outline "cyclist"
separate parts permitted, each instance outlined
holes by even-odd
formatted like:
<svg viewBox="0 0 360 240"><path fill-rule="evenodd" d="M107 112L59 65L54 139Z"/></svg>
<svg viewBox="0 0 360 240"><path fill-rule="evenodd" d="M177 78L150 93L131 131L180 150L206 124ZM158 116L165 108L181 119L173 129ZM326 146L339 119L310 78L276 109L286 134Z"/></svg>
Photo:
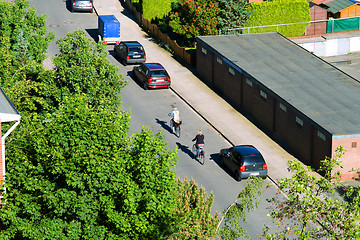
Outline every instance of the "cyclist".
<svg viewBox="0 0 360 240"><path fill-rule="evenodd" d="M199 149L204 147L204 135L202 134L202 130L199 130L198 133L192 141L197 141L195 142L196 150L196 154L197 152L196 157L200 156L199 155Z"/></svg>
<svg viewBox="0 0 360 240"><path fill-rule="evenodd" d="M170 115L171 119L171 124L172 132L175 133L175 123L180 123L180 115L179 111L175 105L173 108L173 110Z"/></svg>

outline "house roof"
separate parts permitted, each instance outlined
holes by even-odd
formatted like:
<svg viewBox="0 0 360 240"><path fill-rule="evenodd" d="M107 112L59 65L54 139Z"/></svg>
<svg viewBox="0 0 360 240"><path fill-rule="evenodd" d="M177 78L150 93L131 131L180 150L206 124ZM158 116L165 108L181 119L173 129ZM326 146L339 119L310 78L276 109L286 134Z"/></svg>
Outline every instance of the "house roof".
<svg viewBox="0 0 360 240"><path fill-rule="evenodd" d="M360 135L360 82L318 57L277 33L260 33L258 34L204 36L197 37L197 41L205 46L216 55L235 69L242 73L275 97L286 105L290 105L300 117L306 118L311 122L331 134L341 138L345 135Z"/></svg>
<svg viewBox="0 0 360 240"><path fill-rule="evenodd" d="M323 2L322 4L326 5L328 8L327 10L334 14L346 8L355 4L353 1L349 0L333 0L333 1L326 3Z"/></svg>
<svg viewBox="0 0 360 240"><path fill-rule="evenodd" d="M2 88L0 88L0 121L3 122L7 122L16 121L20 120L21 116L12 103L8 98Z"/></svg>

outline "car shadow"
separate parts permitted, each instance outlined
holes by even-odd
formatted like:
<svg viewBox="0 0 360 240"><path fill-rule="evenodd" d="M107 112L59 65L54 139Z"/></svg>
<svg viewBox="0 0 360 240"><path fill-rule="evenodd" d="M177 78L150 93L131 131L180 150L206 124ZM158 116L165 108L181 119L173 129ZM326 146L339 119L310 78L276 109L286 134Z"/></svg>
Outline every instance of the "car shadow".
<svg viewBox="0 0 360 240"><path fill-rule="evenodd" d="M212 160L223 170L231 177L234 179L235 179L235 177L233 173L226 167L221 165L220 160L220 154L218 153L213 153L215 154L210 154L210 160Z"/></svg>
<svg viewBox="0 0 360 240"><path fill-rule="evenodd" d="M182 145L181 143L177 142L176 143L176 144L181 151L188 155L191 159L195 159L195 157L193 153L192 152L192 151L189 146Z"/></svg>
<svg viewBox="0 0 360 240"><path fill-rule="evenodd" d="M98 43L99 39L99 33L97 28L93 28L95 29L85 29L85 30L94 41L96 43Z"/></svg>
<svg viewBox="0 0 360 240"><path fill-rule="evenodd" d="M157 118L155 118L157 124L160 124L162 128L170 133L172 133L172 129L171 128L167 123L166 121L163 121Z"/></svg>
<svg viewBox="0 0 360 240"><path fill-rule="evenodd" d="M71 12L71 2L72 1L68 0L63 1L65 2L66 9L70 12Z"/></svg>
<svg viewBox="0 0 360 240"><path fill-rule="evenodd" d="M129 76L140 88L144 88L143 85L143 83L135 77L134 73L132 70L127 72L127 76Z"/></svg>

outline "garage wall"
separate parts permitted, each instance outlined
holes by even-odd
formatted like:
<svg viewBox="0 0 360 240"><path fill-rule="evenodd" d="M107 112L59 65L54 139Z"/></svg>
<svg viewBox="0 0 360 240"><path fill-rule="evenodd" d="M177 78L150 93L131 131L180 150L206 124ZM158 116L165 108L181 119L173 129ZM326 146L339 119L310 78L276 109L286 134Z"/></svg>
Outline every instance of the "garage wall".
<svg viewBox="0 0 360 240"><path fill-rule="evenodd" d="M197 74L202 78L204 82L210 86L213 86L212 81L213 69L212 65L214 53L206 48L202 44L198 42L196 52L197 52L196 61L196 66L200 66L202 67L197 67Z"/></svg>
<svg viewBox="0 0 360 240"><path fill-rule="evenodd" d="M326 35L324 35L325 40L324 38L320 41L308 42L301 42L301 39L291 39L300 46L320 57L336 56L337 55L360 51L360 36L334 39L326 39Z"/></svg>
<svg viewBox="0 0 360 240"><path fill-rule="evenodd" d="M342 173L341 179L343 180L347 180L358 177L358 175L355 171L351 171L353 168L356 169L360 168L360 160L358 156L360 155L360 137L358 136L342 136L339 138L336 137L338 136L334 136L333 139L332 149L332 153L334 153L336 149L339 145L342 145L346 150L344 157L340 159L342 161L343 167L344 168L340 169Z"/></svg>
<svg viewBox="0 0 360 240"><path fill-rule="evenodd" d="M282 100L268 89L241 69L207 46L198 43L197 48L197 72L200 78L234 107L234 108L244 110L250 114L258 124L271 133L296 155L307 163L318 167L321 159L322 160L327 156L331 156L331 135L320 130L322 138L318 137L318 127L313 124L313 122L299 112L286 102Z"/></svg>

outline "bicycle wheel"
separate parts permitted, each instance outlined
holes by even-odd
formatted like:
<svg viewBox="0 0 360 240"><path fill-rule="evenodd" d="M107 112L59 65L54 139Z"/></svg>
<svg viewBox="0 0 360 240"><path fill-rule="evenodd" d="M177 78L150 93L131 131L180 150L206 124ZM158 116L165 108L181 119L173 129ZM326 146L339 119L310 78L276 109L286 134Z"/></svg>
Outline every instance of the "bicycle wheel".
<svg viewBox="0 0 360 240"><path fill-rule="evenodd" d="M201 151L199 155L199 162L203 165L204 165L205 159L204 153Z"/></svg>
<svg viewBox="0 0 360 240"><path fill-rule="evenodd" d="M192 152L195 158L197 157L196 154L197 154L196 150L196 146L195 143L192 147Z"/></svg>
<svg viewBox="0 0 360 240"><path fill-rule="evenodd" d="M176 126L175 132L176 130L176 135L179 139L180 135L180 127L178 126Z"/></svg>

